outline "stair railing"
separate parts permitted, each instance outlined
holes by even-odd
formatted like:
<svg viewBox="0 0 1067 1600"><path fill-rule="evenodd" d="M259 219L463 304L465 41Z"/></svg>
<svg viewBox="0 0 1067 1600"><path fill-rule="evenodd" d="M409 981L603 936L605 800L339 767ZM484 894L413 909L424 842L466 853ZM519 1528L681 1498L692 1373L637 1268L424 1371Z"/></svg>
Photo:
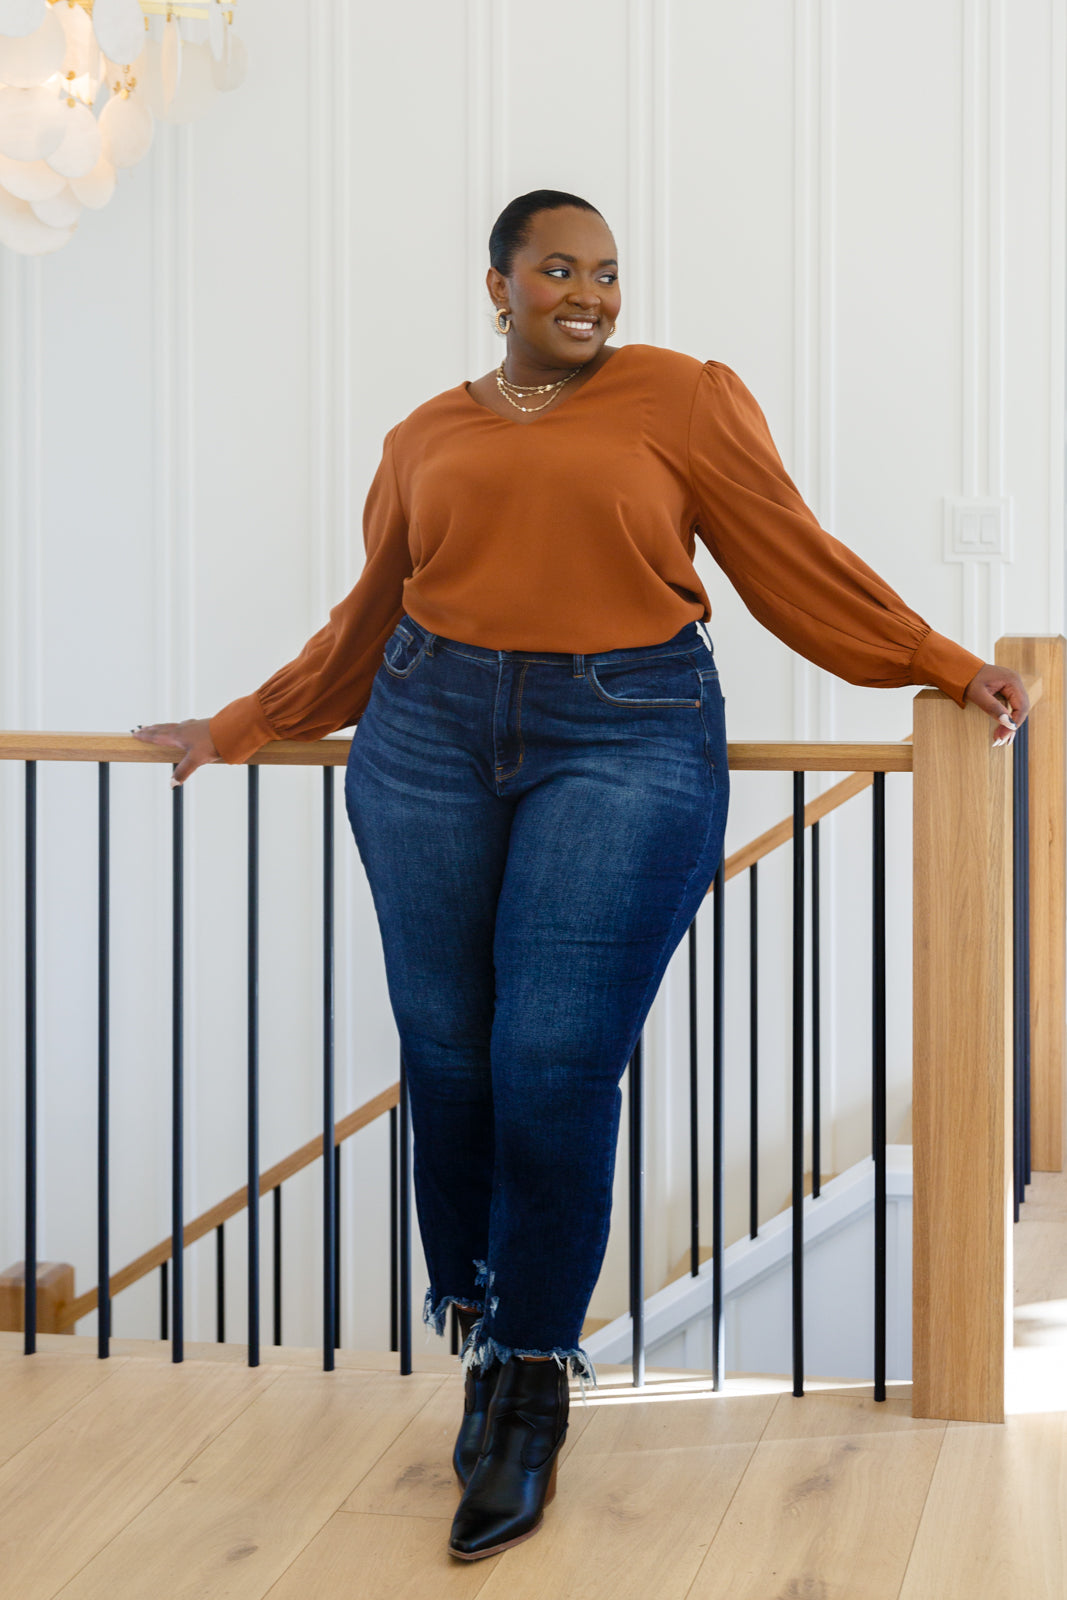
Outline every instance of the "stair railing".
<svg viewBox="0 0 1067 1600"><path fill-rule="evenodd" d="M1017 739L1014 764L990 747L988 718L971 706L961 713L935 690L918 694L912 743L731 743L730 769L793 773L794 814L723 863L710 896L713 921L713 1273L720 1274L715 1299L714 1380L722 1382L722 1140L725 881L750 872L750 938L757 938L757 866L770 851L791 840L793 852L792 1119L794 1393L803 1393L803 1247L805 830L811 828L814 886L818 881L818 823L838 805L873 787L873 1149L876 1172L876 1396L885 1395L885 1001L884 778L887 771L914 773L914 1192L913 1400L915 1415L994 1421L1003 1417L1004 1372L1011 1304L1011 1220L1030 1166L1059 1171L1063 1160L1065 853L1064 639L1037 637L1002 639L996 657L1030 679L1032 736ZM119 735L0 733L0 758L25 762L25 1001L26 1157L25 1262L0 1277L0 1325L23 1327L26 1354L36 1349L38 1273L36 1242L36 763L41 760L94 761L99 771L98 1283L94 1290L58 1306L54 1325L68 1328L97 1308L99 1355L108 1355L111 1296L152 1269L172 1263L172 1359L183 1359L182 1249L270 1190L275 1195L277 1240L281 1181L323 1155L323 1362L329 1371L339 1342L337 1158L340 1142L388 1111L393 1125L391 1234L393 1343L403 1372L411 1371L410 1234L410 1135L403 1068L398 1082L338 1123L333 1116L333 769L347 760L348 739L274 743L254 757L248 768L248 1183L190 1224L182 1220L183 920L183 790L174 790L172 817L172 1235L112 1276L108 1260L108 768L113 761L168 763L166 753ZM323 775L323 1134L261 1175L258 1162L258 767L265 765L319 766ZM629 1069L631 1290L634 1382L644 1377L641 1043ZM699 1272L696 925L690 930L691 1272ZM811 898L814 1049L813 1198L818 1199L818 889ZM249 1208L249 1363L259 1363L258 1205ZM757 999L754 982L750 996L752 1174L756 1173ZM820 797L805 801L804 772L847 771L850 776Z"/></svg>

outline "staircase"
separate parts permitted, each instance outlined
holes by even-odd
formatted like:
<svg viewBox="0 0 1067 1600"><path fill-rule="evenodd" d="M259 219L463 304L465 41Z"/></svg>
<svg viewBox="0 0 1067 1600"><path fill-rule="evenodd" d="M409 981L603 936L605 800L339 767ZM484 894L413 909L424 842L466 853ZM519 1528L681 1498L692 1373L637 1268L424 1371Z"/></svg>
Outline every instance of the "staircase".
<svg viewBox="0 0 1067 1600"><path fill-rule="evenodd" d="M874 1162L868 1157L822 1185L820 1197L804 1199L805 1348L810 1372L867 1380L874 1338L873 1265ZM726 1369L733 1374L786 1372L791 1365L791 1210L785 1210L759 1229L758 1237L741 1239L724 1250L723 1291ZM670 1282L645 1301L645 1345L649 1366L708 1371L712 1365L712 1261L709 1255L696 1277L688 1273ZM912 1146L887 1146L887 1301L886 1366L889 1380L909 1379L911 1374L911 1280ZM628 1312L602 1326L584 1341L594 1362L625 1363L631 1351L632 1323Z"/></svg>

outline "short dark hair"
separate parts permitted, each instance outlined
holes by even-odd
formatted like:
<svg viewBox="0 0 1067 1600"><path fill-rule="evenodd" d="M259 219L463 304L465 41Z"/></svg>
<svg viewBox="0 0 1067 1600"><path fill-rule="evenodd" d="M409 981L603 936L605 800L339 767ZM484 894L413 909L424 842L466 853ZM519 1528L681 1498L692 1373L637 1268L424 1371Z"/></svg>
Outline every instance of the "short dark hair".
<svg viewBox="0 0 1067 1600"><path fill-rule="evenodd" d="M574 207L602 215L595 206L574 194L548 189L540 189L515 198L503 209L493 226L489 240L490 265L505 276L510 276L515 254L528 241L531 221L539 212Z"/></svg>

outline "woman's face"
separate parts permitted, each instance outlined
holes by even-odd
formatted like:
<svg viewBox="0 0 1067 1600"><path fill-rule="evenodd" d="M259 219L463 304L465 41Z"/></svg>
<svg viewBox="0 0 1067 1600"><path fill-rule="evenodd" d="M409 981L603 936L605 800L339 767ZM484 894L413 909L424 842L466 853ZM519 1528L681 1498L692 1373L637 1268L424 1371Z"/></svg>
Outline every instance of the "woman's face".
<svg viewBox="0 0 1067 1600"><path fill-rule="evenodd" d="M583 367L595 358L607 340L621 308L616 245L604 220L596 213L571 206L536 214L531 220L528 241L516 252L509 277L491 268L486 281L496 308L510 310L512 322L508 338L508 353L549 370Z"/></svg>

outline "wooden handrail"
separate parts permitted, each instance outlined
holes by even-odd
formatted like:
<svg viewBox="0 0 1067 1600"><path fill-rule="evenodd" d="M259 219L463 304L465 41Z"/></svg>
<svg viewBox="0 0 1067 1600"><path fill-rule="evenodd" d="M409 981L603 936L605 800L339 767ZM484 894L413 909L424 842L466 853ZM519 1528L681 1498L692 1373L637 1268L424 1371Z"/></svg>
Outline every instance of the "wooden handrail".
<svg viewBox="0 0 1067 1600"><path fill-rule="evenodd" d="M162 764L173 765L180 759L182 753L147 744L129 734L0 731L0 760L76 761ZM250 758L249 764L268 765L345 766L348 756L351 738L333 736L317 741L274 740Z"/></svg>
<svg viewBox="0 0 1067 1600"><path fill-rule="evenodd" d="M394 1083L334 1124L334 1145L339 1144L399 1104L399 1083ZM248 1200L247 1185L235 1191L183 1227L183 1246L187 1247L245 1208ZM318 1135L263 1172L259 1180L260 1197L322 1156L323 1138ZM110 1293L114 1295L157 1268L172 1256L172 1240L169 1236L110 1276ZM95 1286L72 1302L66 1313L58 1322L55 1331L63 1331L97 1308L98 1290Z"/></svg>
<svg viewBox="0 0 1067 1600"><path fill-rule="evenodd" d="M872 785L875 770L912 771L910 760L907 766L901 765L872 768L864 767L805 805L804 826L809 827ZM724 875L727 881L741 873L790 840L792 836L793 823L791 815L751 841L725 860ZM1044 686L1042 677L1022 675L1033 708L1043 698ZM730 746L730 765L733 770L746 770L735 766L734 750L760 748L756 746ZM849 749L874 750L876 746L840 746ZM913 736L909 734L901 744L910 748ZM825 767L818 770L835 770ZM792 770L804 770L798 766Z"/></svg>
<svg viewBox="0 0 1067 1600"><path fill-rule="evenodd" d="M912 771L911 747L895 741L870 743L811 741L789 742L759 741L732 743L728 746L729 767L734 771ZM0 731L0 760L74 761L175 764L181 753L148 745L128 734ZM320 766L345 766L350 746L350 736L333 736L317 741L280 740L267 745L249 759L251 764Z"/></svg>

